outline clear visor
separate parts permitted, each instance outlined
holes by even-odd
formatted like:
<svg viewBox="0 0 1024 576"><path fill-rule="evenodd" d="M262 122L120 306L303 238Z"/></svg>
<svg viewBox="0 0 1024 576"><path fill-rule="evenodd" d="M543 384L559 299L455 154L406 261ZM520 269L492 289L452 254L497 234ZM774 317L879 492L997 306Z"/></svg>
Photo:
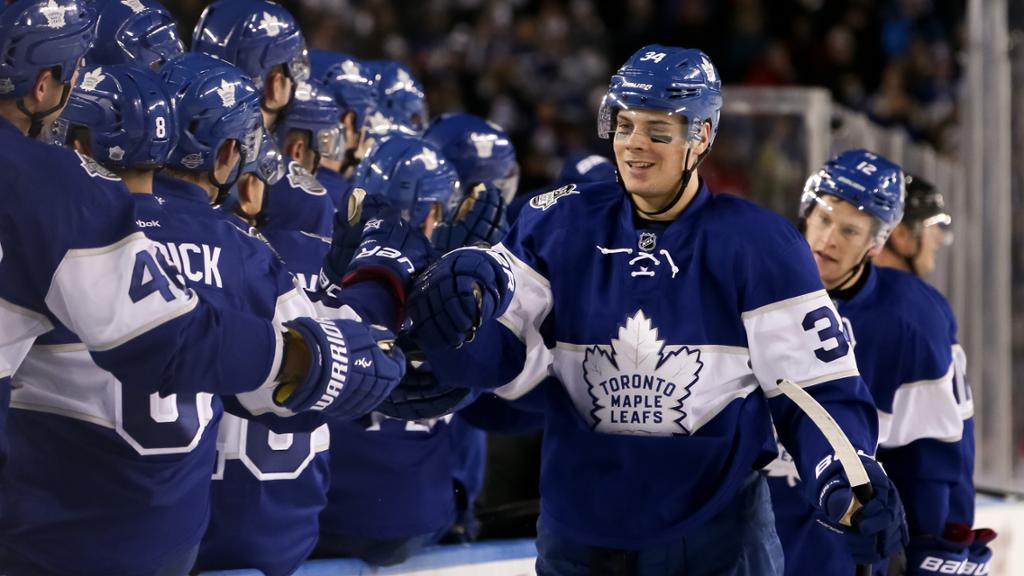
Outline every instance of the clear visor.
<svg viewBox="0 0 1024 576"><path fill-rule="evenodd" d="M316 137L316 148L323 158L334 161L341 161L344 159L345 143L344 133L340 125L335 125L334 127L318 131Z"/></svg>
<svg viewBox="0 0 1024 576"><path fill-rule="evenodd" d="M825 196L831 196L833 199L845 202L846 201L832 194L820 191L819 189L811 185L812 181L821 182L817 174L808 181L801 198L800 209L800 218L805 219L809 218L815 206L830 214L834 212L832 204L825 200ZM877 245L881 246L885 244L892 231L892 226L885 225L881 220L873 219L877 224L877 232L873 237Z"/></svg>
<svg viewBox="0 0 1024 576"><path fill-rule="evenodd" d="M520 169L517 162L513 167L509 174L502 178L492 180L492 183L495 187L499 189L502 197L506 203L510 203L517 193L520 176Z"/></svg>
<svg viewBox="0 0 1024 576"><path fill-rule="evenodd" d="M296 83L308 82L311 75L311 66L307 48L303 47L300 53L291 61L285 64L286 74Z"/></svg>

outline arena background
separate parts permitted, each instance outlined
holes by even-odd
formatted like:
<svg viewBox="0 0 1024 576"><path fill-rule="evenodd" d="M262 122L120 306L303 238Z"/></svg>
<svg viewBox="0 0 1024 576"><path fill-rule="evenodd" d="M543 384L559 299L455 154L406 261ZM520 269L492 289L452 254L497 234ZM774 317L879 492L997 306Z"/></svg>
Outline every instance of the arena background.
<svg viewBox="0 0 1024 576"><path fill-rule="evenodd" d="M615 3L584 0L281 0L301 22L310 47L340 50L362 58L396 58L409 64L425 84L431 115L463 109L492 119L513 134L522 170L521 192L552 182L567 154L586 151L610 155L610 145L595 137L595 110L612 71L640 45L656 42L702 48L715 61L727 86L721 131L703 174L716 190L747 196L792 218L805 176L832 153L850 147L866 147L886 155L935 183L946 196L953 219L955 242L940 255L939 270L929 279L949 297L960 322L960 336L970 360L968 374L976 396L979 490L998 498L979 508L979 515L999 524L1001 534L992 574L1024 574L1024 511L1011 503L1024 494L1024 255L1024 92L1012 88L1024 83L1024 2L1015 0L624 0ZM300 574L395 574L526 574L531 564L515 561L530 549L520 543L503 548L483 545L452 558L449 550L435 550L405 567L377 572L355 564L309 565ZM207 2L200 0L166 2L185 31L191 30ZM465 566L489 560L487 571Z"/></svg>

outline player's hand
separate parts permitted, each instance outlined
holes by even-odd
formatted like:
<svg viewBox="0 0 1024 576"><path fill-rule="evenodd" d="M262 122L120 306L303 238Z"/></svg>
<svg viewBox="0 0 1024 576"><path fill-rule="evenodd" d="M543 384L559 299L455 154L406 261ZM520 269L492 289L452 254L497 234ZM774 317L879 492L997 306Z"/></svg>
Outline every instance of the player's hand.
<svg viewBox="0 0 1024 576"><path fill-rule="evenodd" d="M301 355L300 360L286 358L284 363L292 367L282 371L280 384L274 389L273 399L275 403L293 412L320 411L331 418L348 420L358 418L373 410L398 384L405 372L405 358L399 347L394 345L394 335L389 331L353 320L299 318L283 324L290 331L286 341L286 356ZM303 372L294 368L307 364L309 368Z"/></svg>
<svg viewBox="0 0 1024 576"><path fill-rule="evenodd" d="M818 520L829 529L844 534L847 548L856 563L861 564L872 564L883 559L908 542L908 533L903 505L896 489L879 464L872 458L861 454L860 458L867 472L874 494L873 498L850 514L854 497L849 482L838 459L834 458L830 464L820 471L814 484L816 501L823 518Z"/></svg>
<svg viewBox="0 0 1024 576"><path fill-rule="evenodd" d="M968 557L964 569L961 573L972 574L986 574L990 571L988 565L991 561L992 557L992 551L988 545L998 536L994 530L986 528L972 530L973 537L968 550Z"/></svg>
<svg viewBox="0 0 1024 576"><path fill-rule="evenodd" d="M473 339L476 331L482 324L501 315L508 308L515 290L515 282L510 263L504 255L493 250L474 248L461 248L447 254L428 268L417 280L407 302L411 322L410 335L419 347L427 352L456 348Z"/></svg>
<svg viewBox="0 0 1024 576"><path fill-rule="evenodd" d="M906 562L906 575L911 576L937 576L943 574L976 574L973 570L969 572L962 571L969 556L969 546L975 535L967 525L947 524L943 536L922 535L912 537L905 550Z"/></svg>
<svg viewBox="0 0 1024 576"><path fill-rule="evenodd" d="M434 246L443 253L462 247L478 246L489 247L499 242L508 231L507 206L498 188L487 182L477 185L460 203L458 208L443 222L437 225L430 238Z"/></svg>
<svg viewBox="0 0 1024 576"><path fill-rule="evenodd" d="M357 252L362 239L363 229L367 221L392 210L387 201L377 196L367 196L364 190L358 188L351 191L347 200L347 210L339 210L335 212L331 248L324 260L319 279L320 291L332 297L337 298L346 270Z"/></svg>
<svg viewBox="0 0 1024 576"><path fill-rule="evenodd" d="M468 404L475 398L468 388L446 385L438 380L423 357L422 353L415 349L413 343L404 337L399 337L399 343L406 355L407 364L405 377L392 392L375 410L388 416L405 420L419 420L441 417L454 412Z"/></svg>

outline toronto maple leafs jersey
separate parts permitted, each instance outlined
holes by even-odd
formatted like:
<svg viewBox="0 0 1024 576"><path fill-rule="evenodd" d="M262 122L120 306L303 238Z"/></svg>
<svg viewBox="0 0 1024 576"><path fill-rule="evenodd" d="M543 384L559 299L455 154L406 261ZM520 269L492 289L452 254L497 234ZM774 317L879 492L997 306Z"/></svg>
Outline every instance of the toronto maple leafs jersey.
<svg viewBox="0 0 1024 576"><path fill-rule="evenodd" d="M39 338L15 376L16 389L12 396L12 449L19 458L3 480L3 496L12 503L0 521L7 546L33 563L54 573L146 574L199 545L209 514L210 474L215 464L217 426L222 410L220 400L207 393L179 392L161 397L152 387L128 386L97 366L74 334L60 326ZM134 195L136 223L156 242L156 259L172 264L181 276L175 279L215 305L271 320L282 314L313 314L312 306L296 306L302 301L290 278L267 247L229 224L224 215L210 208L205 190L178 180L161 179L157 187L162 196ZM220 380L231 381L229 373L220 373ZM286 281L271 274L279 269ZM155 280L143 277L141 285Z"/></svg>
<svg viewBox="0 0 1024 576"><path fill-rule="evenodd" d="M238 313L213 309L169 280L154 256L153 245L137 224L125 185L90 159L76 153L28 139L7 120L0 118L0 166L6 182L0 195L0 389L4 397L9 376L17 370L35 338L59 324L69 327L88 348L93 360L128 385L155 386L164 391L198 391L217 384L210 381L218 366L237 375L233 385L246 390L268 382L275 371L281 341L269 322ZM245 334L237 339L224 338L224 334ZM0 414L7 411L7 402L0 405Z"/></svg>
<svg viewBox="0 0 1024 576"><path fill-rule="evenodd" d="M543 521L556 531L587 545L634 549L690 533L722 509L749 475L776 457L770 417L774 418L784 443L795 450L800 469L809 473L831 450L812 422L777 390L776 380L787 377L802 386L832 413L858 448L873 452L878 422L833 305L822 287L808 247L796 230L781 218L739 198L711 195L704 183L684 211L668 225L635 221L632 203L620 184L608 182L566 187L533 198L496 251L511 262L515 287L514 300L499 320L482 328L472 343L430 358L441 377L468 386L499 385L498 394L511 399L525 394L550 374L563 384L551 392L546 416L541 485Z"/></svg>
<svg viewBox="0 0 1024 576"><path fill-rule="evenodd" d="M335 203L317 178L297 162L291 161L288 165L285 175L278 183L266 188L260 226L261 230L265 232L276 230L301 231L327 237L331 236Z"/></svg>
<svg viewBox="0 0 1024 576"><path fill-rule="evenodd" d="M970 391L964 379L965 358L955 340L955 323L947 302L936 290L908 272L868 265L857 289L834 294L844 328L862 374L876 402L880 424L878 458L899 491L905 507L912 539L924 534L942 536L946 522L958 514L973 517L973 467L964 462L965 452L974 449L969 433L965 436L965 422L973 411ZM786 553L786 574L804 574L826 570L831 574L853 571L853 565L840 538L815 523L815 511L807 499L798 473L789 464L791 457L785 453L768 468L778 532Z"/></svg>
<svg viewBox="0 0 1024 576"><path fill-rule="evenodd" d="M291 574L311 554L319 535L318 515L325 505L330 478L328 459L330 434L326 424L312 425L306 430L274 430L280 423L253 420L226 414L221 422L218 439L218 466L213 478L211 521L201 546L196 568L200 570L255 568L270 576ZM305 292L316 289L316 274L330 244L319 237L303 232L278 231L264 237L235 217L232 222L259 244L262 253L275 261L274 273L285 294L293 293L297 287ZM295 315L278 319L285 322Z"/></svg>

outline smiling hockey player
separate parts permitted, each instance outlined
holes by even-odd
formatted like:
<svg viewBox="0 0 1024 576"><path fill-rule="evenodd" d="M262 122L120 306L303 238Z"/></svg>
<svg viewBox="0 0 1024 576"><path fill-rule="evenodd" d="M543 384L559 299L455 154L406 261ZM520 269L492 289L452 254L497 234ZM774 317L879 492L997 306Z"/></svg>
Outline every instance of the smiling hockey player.
<svg viewBox="0 0 1024 576"><path fill-rule="evenodd" d="M409 302L413 338L426 350L440 381L495 387L506 399L524 395L551 372L563 385L551 388L545 428L537 566L539 575L640 574L782 574L781 548L774 531L767 486L760 469L775 457L772 419L809 483L808 493L861 562L875 561L897 547L905 533L900 500L881 467L870 456L861 456L876 496L855 514L854 529L840 524L852 501L849 482L818 429L775 386L779 378L794 380L829 410L857 448L871 455L877 434L874 409L833 306L822 286L806 243L786 221L741 199L713 196L695 172L717 134L721 101L719 74L701 51L653 45L640 49L614 74L599 113L599 135L612 138L620 181L564 187L533 198L503 242L491 250L462 249L446 255L419 278Z"/></svg>

